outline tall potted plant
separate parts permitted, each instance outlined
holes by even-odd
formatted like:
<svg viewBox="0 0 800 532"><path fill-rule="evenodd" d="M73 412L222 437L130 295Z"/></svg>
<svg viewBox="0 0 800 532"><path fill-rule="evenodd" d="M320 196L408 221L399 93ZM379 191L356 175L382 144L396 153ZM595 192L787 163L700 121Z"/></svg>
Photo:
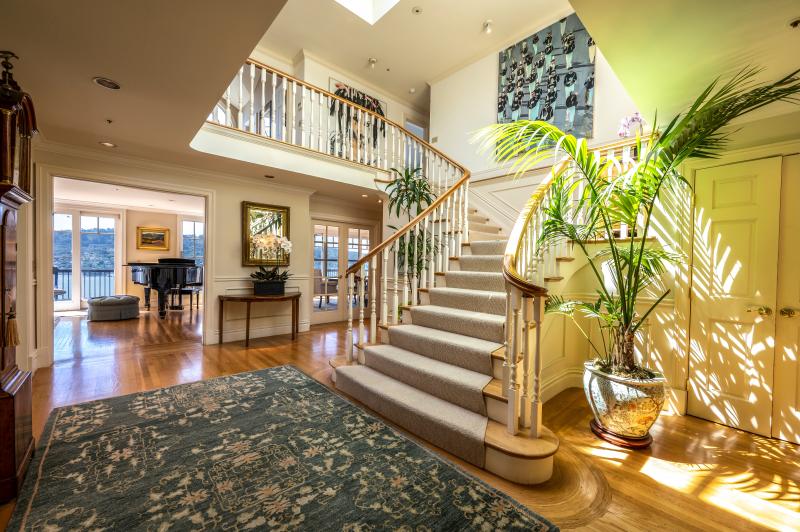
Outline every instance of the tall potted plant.
<svg viewBox="0 0 800 532"><path fill-rule="evenodd" d="M396 177L386 186L389 212L408 222L421 213L436 199L436 194L432 189L429 181L422 173L422 168L410 168L406 167L401 170L396 168L391 169ZM426 262L426 258L434 252L435 241L432 236L421 231L411 230L397 240L398 252L398 269L407 276L409 284L415 273L419 276ZM391 229L398 230L397 226L389 225Z"/></svg>
<svg viewBox="0 0 800 532"><path fill-rule="evenodd" d="M635 341L648 317L669 292L660 283L668 264L682 259L678 256L649 242L653 213L661 192L671 187L688 185L679 168L688 158L716 158L726 145L728 134L723 128L736 118L776 101L795 101L800 88L797 71L772 83L754 83L757 70L747 68L723 84L717 80L710 84L685 112L675 117L663 128L636 140L637 163L613 177L608 177L608 170L616 162L608 156L595 157L584 139L578 139L545 122L524 120L487 127L477 135L486 149L492 148L499 162L511 164L518 174L528 171L547 158L568 161L571 165L555 165L550 192L552 200L547 204L538 246L566 242L574 244L586 259L595 279L597 297L594 301L566 300L552 295L547 302L545 312L570 316L589 341L592 359L585 364L584 389L593 412L592 429L597 435L616 444L632 447L645 447L652 441L649 430L656 420L664 401L664 379L662 375L640 364L635 354ZM577 317L597 320L602 334L592 343ZM636 238L620 239L614 233L620 223L636 229ZM647 306L640 298L648 291L655 294L655 302ZM604 243L599 250L591 244L599 239Z"/></svg>

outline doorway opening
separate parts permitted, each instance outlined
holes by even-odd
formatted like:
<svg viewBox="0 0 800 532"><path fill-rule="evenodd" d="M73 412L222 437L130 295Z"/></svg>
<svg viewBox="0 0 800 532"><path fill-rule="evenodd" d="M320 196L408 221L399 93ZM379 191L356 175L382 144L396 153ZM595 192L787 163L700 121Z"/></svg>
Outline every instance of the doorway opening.
<svg viewBox="0 0 800 532"><path fill-rule="evenodd" d="M54 333L54 364L111 355L122 350L175 341L202 342L203 286L203 267L205 263L205 197L56 176L53 181L52 250ZM156 295L158 291L165 292L168 312L160 318ZM156 277L165 273L171 278L156 289ZM175 263L179 265L169 269L163 265Z"/></svg>

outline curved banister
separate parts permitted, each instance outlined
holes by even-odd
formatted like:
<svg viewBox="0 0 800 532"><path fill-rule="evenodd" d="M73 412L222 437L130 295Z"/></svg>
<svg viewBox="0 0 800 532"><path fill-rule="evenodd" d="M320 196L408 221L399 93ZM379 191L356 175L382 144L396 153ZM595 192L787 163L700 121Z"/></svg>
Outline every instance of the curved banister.
<svg viewBox="0 0 800 532"><path fill-rule="evenodd" d="M541 251L536 248L537 243L534 238L534 221L553 183L554 178L569 161L562 160L551 168L546 177L539 185L521 210L512 229L504 254L503 263L503 272L505 280L524 294L528 296L544 296L548 293L546 287L536 283L528 271L520 271L521 264L526 266L530 263L542 259L536 256ZM637 144L637 138L631 138L591 147L590 151L600 154L604 152L611 156L621 151L629 150Z"/></svg>

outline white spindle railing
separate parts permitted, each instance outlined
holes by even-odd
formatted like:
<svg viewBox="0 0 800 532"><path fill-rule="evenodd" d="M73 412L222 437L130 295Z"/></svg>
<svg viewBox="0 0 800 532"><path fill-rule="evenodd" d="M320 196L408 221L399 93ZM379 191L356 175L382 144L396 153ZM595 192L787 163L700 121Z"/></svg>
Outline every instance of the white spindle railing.
<svg viewBox="0 0 800 532"><path fill-rule="evenodd" d="M555 175L560 174L571 180L565 190L572 190L570 197L576 207L573 214L576 222L584 221L586 205L579 202L584 193L583 183L578 173L571 171L560 173L557 164L551 173L539 186L520 213L509 238L504 258L503 269L507 290L506 333L502 376L504 396L508 398L508 431L513 434L527 429L531 437L539 437L542 429L541 375L542 365L540 347L542 322L548 282L560 279L560 263L571 258L571 242L539 245L539 240L548 207L553 199L552 183ZM617 175L620 170L636 161L632 147L636 140L628 140L600 148L595 152L598 156L602 153L619 163L609 166L609 177ZM636 231L623 225L614 231L617 238L628 238ZM571 164L567 161L559 164Z"/></svg>

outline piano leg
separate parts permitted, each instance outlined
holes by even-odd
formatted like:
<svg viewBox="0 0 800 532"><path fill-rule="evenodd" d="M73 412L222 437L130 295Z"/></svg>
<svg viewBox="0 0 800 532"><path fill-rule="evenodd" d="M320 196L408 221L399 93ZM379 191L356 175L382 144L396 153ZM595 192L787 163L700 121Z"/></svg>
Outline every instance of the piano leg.
<svg viewBox="0 0 800 532"><path fill-rule="evenodd" d="M167 298L167 294L162 290L158 290L157 293L158 307L159 317L163 320L166 316Z"/></svg>
<svg viewBox="0 0 800 532"><path fill-rule="evenodd" d="M150 296L151 288L149 287L144 287L144 295L145 309L149 311L151 307L150 304Z"/></svg>

